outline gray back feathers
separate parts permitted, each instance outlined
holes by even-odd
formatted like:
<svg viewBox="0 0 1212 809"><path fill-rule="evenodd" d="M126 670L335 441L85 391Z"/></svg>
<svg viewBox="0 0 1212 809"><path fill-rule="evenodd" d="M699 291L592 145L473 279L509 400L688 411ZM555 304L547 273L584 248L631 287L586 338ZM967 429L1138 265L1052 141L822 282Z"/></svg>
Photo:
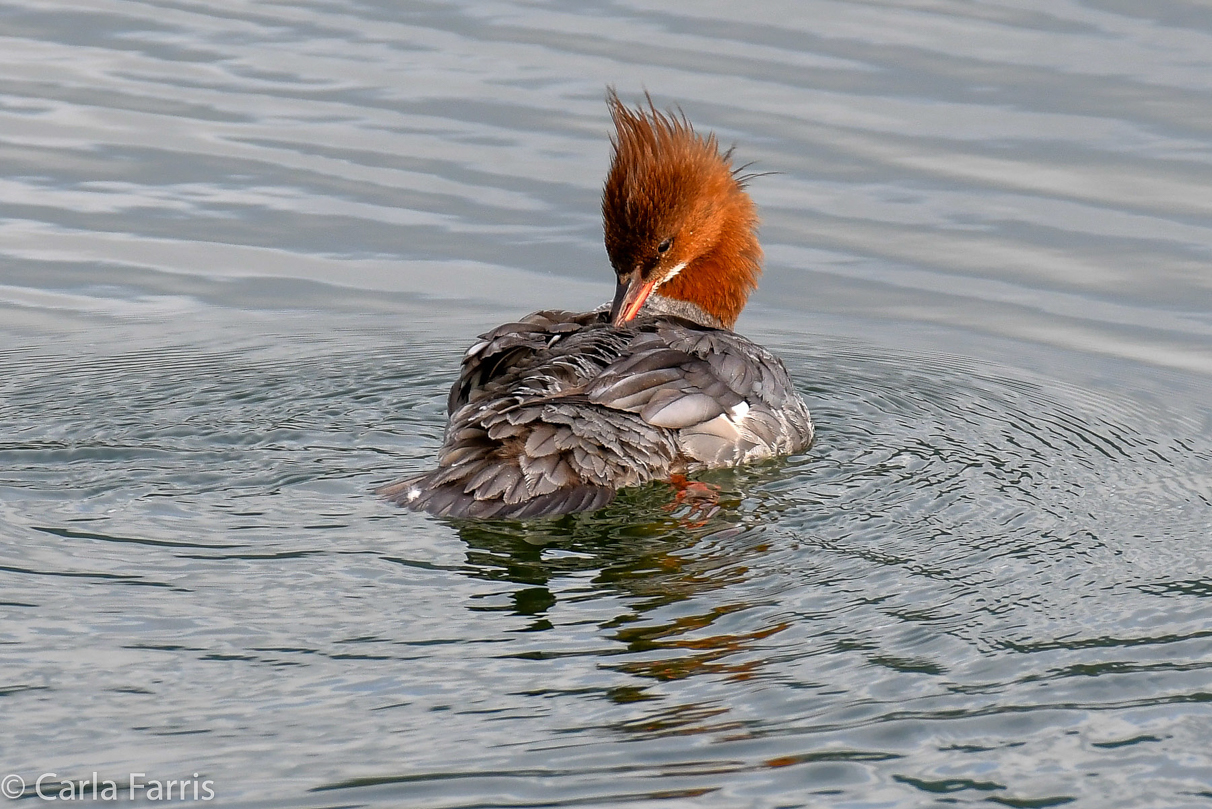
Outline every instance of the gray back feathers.
<svg viewBox="0 0 1212 809"><path fill-rule="evenodd" d="M739 335L667 316L643 317L617 328L610 325L605 314L543 311L484 334L466 354L448 401L450 419L435 471L382 488L379 493L403 506L441 516L524 519L597 509L609 502L617 489L703 468L733 465L807 448L814 435L807 408L794 390L783 364L773 355Z"/></svg>

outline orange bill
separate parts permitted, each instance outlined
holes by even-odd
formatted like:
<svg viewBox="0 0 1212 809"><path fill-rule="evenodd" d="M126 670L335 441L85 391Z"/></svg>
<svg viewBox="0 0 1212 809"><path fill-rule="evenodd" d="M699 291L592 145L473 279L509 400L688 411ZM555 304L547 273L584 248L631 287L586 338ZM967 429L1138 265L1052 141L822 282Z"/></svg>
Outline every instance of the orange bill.
<svg viewBox="0 0 1212 809"><path fill-rule="evenodd" d="M616 326L634 319L655 288L658 279L654 278L648 281L643 280L640 273L636 272L631 277L630 282L625 282L622 278L618 281L611 311L611 323Z"/></svg>

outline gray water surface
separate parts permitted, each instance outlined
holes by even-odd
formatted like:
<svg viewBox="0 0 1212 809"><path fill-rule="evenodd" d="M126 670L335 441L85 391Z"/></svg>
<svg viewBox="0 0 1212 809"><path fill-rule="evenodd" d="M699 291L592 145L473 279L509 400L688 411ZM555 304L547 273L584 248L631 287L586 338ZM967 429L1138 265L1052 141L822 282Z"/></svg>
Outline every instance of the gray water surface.
<svg viewBox="0 0 1212 809"><path fill-rule="evenodd" d="M36 2L0 3L0 772L20 774L31 806L37 776L209 780L221 805L325 806L1198 807L1212 804L1212 6L1196 2L910 2L680 3ZM629 492L602 512L540 523L450 524L379 502L372 487L431 465L460 355L477 333L538 308L586 309L609 297L613 283L602 245L597 200L609 155L605 86L682 110L764 173L750 188L762 212L767 274L737 328L782 355L818 421L818 444L798 457L702 476L720 489L721 511L705 519L660 484Z"/></svg>

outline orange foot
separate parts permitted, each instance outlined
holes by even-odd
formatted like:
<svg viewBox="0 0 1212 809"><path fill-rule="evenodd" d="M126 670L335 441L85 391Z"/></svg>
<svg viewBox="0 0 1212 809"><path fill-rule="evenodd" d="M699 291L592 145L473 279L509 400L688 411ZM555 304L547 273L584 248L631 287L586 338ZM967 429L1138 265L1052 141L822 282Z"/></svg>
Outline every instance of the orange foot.
<svg viewBox="0 0 1212 809"><path fill-rule="evenodd" d="M686 517L695 521L686 523L688 527L702 527L720 508L718 501L719 488L705 483L688 480L683 474L671 474L668 482L675 488L674 501L663 506L666 511L671 512L683 505L689 506L689 511Z"/></svg>

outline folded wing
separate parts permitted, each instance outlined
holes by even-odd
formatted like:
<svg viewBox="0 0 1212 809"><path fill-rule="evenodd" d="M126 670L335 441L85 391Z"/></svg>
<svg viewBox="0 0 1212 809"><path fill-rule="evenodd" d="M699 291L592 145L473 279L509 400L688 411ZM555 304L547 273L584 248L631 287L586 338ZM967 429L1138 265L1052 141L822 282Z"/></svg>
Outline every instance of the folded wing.
<svg viewBox="0 0 1212 809"><path fill-rule="evenodd" d="M616 329L599 313L540 312L490 331L468 350L448 401L451 417L435 471L385 487L381 493L396 503L442 516L522 519L596 509L612 500L617 489L700 468L732 465L801 449L812 443L812 427L807 411L777 358L740 336L673 318L643 318Z"/></svg>

